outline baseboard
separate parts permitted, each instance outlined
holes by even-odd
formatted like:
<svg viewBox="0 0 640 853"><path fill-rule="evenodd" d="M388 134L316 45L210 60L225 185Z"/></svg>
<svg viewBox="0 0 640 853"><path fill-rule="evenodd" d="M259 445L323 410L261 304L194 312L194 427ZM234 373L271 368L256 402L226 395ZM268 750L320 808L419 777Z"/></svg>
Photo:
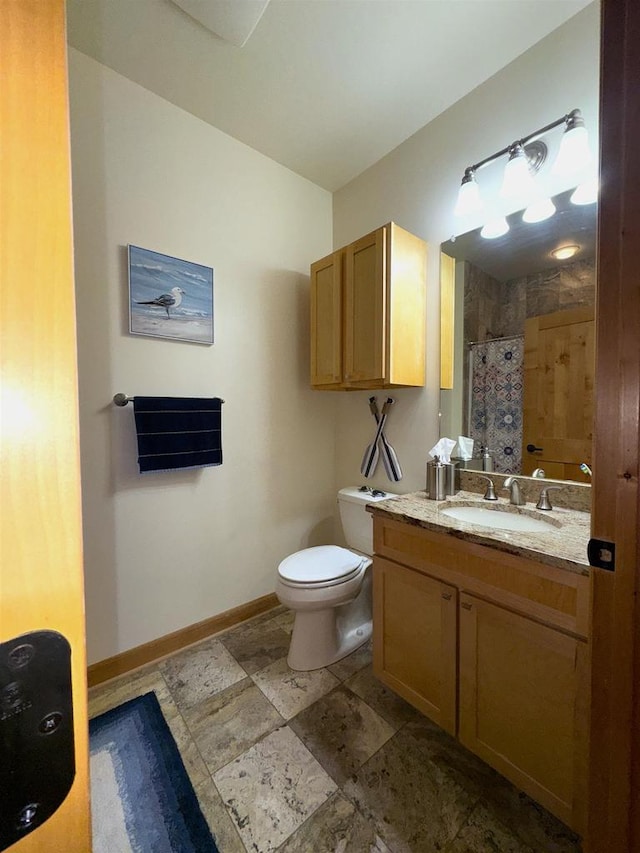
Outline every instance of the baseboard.
<svg viewBox="0 0 640 853"><path fill-rule="evenodd" d="M88 686L92 687L118 676L122 675L161 658L273 608L279 603L275 593L271 593L197 623L89 666L88 671Z"/></svg>

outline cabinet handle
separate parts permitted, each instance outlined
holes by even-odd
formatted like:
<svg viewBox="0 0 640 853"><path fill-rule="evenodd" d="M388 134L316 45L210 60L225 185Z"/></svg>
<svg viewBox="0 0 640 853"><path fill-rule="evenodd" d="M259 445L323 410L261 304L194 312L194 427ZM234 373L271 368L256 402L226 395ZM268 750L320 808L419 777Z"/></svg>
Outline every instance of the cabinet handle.
<svg viewBox="0 0 640 853"><path fill-rule="evenodd" d="M443 592L442 594L442 598L447 601L451 600L452 596L452 594L448 592Z"/></svg>
<svg viewBox="0 0 640 853"><path fill-rule="evenodd" d="M467 602L461 602L461 607L466 610L471 610L472 608L472 604Z"/></svg>

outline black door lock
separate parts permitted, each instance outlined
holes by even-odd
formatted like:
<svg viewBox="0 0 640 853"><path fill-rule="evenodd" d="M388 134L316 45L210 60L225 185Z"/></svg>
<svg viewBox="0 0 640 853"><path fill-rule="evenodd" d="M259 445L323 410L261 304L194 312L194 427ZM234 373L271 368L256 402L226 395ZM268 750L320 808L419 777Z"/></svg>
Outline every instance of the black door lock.
<svg viewBox="0 0 640 853"><path fill-rule="evenodd" d="M0 644L0 788L2 803L2 818L0 822L0 852L11 846L44 823L60 806L71 789L75 775L75 763L71 671L71 648L65 637L54 631L43 630L25 634Z"/></svg>
<svg viewBox="0 0 640 853"><path fill-rule="evenodd" d="M530 453L539 452L543 452L543 448L542 447L538 447L533 444L529 443L526 447L527 452Z"/></svg>

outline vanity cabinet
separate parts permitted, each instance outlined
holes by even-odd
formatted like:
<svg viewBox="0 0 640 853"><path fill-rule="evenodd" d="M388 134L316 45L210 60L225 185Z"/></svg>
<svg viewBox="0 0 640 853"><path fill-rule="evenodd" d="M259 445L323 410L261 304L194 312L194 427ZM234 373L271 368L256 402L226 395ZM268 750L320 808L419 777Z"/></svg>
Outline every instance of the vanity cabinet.
<svg viewBox="0 0 640 853"><path fill-rule="evenodd" d="M384 517L374 516L374 672L378 678L575 830L583 831L587 750L589 577L585 575L540 563Z"/></svg>
<svg viewBox="0 0 640 853"><path fill-rule="evenodd" d="M380 558L376 558L374 576L374 670L381 680L444 729L455 736L456 730L456 697L457 589L421 573Z"/></svg>
<svg viewBox="0 0 640 853"><path fill-rule="evenodd" d="M459 739L468 748L571 826L579 827L582 798L577 797L586 767L584 754L585 736L580 700L587 690L586 673L587 643L557 630L470 595L460 594L459 650Z"/></svg>
<svg viewBox="0 0 640 853"><path fill-rule="evenodd" d="M374 389L425 385L426 261L426 243L393 223L389 223L311 265L311 386L320 390Z"/></svg>

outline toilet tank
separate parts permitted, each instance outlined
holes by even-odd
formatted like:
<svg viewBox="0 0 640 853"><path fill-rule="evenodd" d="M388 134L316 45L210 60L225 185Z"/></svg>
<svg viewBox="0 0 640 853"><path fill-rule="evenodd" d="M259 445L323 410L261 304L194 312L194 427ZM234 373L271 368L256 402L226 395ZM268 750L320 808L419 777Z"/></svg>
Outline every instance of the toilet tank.
<svg viewBox="0 0 640 853"><path fill-rule="evenodd" d="M389 492L374 496L369 492L361 492L358 487L347 487L340 490L338 494L338 502L341 522L347 545L355 550L368 555L373 555L373 517L366 509L367 504L378 502L396 496Z"/></svg>

